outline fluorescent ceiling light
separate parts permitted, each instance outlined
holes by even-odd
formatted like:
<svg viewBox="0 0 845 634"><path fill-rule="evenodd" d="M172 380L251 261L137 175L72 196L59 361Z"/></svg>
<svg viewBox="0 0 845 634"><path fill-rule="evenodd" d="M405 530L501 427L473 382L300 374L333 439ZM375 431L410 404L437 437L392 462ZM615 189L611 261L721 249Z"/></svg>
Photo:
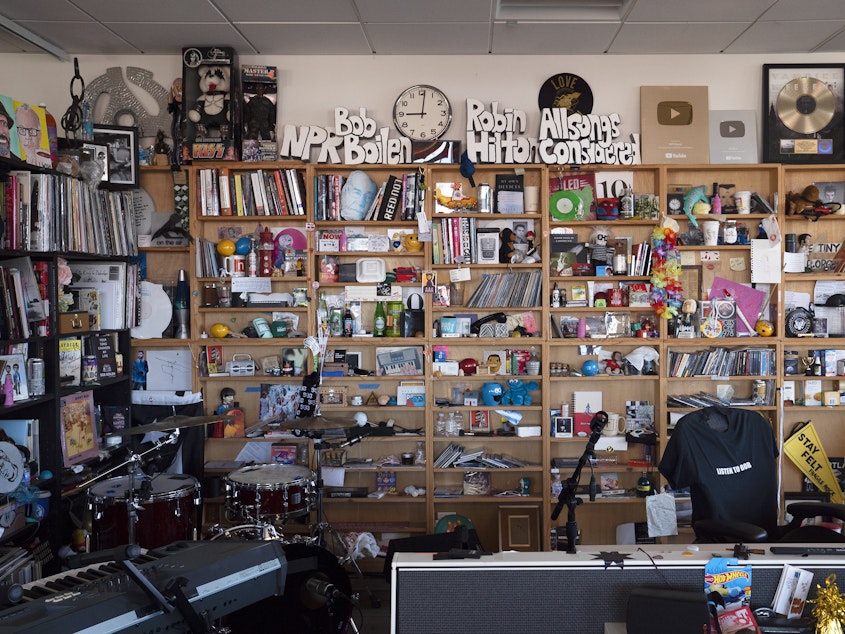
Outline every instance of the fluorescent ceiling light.
<svg viewBox="0 0 845 634"><path fill-rule="evenodd" d="M561 21L574 22L597 21L620 21L627 12L629 7L635 0L499 0L496 7L496 20L529 21Z"/></svg>

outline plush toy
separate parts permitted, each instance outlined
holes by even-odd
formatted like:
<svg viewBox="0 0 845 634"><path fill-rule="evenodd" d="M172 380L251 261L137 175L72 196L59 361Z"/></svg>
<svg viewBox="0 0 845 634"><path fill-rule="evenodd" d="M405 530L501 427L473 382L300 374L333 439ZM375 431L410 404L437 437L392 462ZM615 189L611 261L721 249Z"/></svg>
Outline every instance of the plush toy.
<svg viewBox="0 0 845 634"><path fill-rule="evenodd" d="M594 266L611 265L613 252L608 246L610 238L610 232L607 227L599 225L593 228L589 238L590 260Z"/></svg>
<svg viewBox="0 0 845 634"><path fill-rule="evenodd" d="M508 386L501 398L501 405L508 405L510 404L519 406L523 405L527 406L533 404L533 399L528 392L536 390L540 387L537 382L533 381L526 382L519 379L510 379L506 382Z"/></svg>
<svg viewBox="0 0 845 634"><path fill-rule="evenodd" d="M812 211L814 207L822 204L819 197L819 191L817 187L811 184L804 188L802 193L788 192L786 198L786 211L787 215L800 215L806 211Z"/></svg>
<svg viewBox="0 0 845 634"><path fill-rule="evenodd" d="M501 244L499 252L499 263L512 263L513 259L518 253L515 247L516 239L515 233L509 228L503 228L500 233L500 238Z"/></svg>
<svg viewBox="0 0 845 634"><path fill-rule="evenodd" d="M709 214L712 208L703 187L699 186L691 189L684 195L684 212L687 216L694 227L699 226L695 215L702 215Z"/></svg>
<svg viewBox="0 0 845 634"><path fill-rule="evenodd" d="M227 138L229 125L230 75L231 71L228 66L203 64L196 69L199 75L199 89L201 93L197 98L195 103L188 112L188 119L197 125L201 137Z"/></svg>

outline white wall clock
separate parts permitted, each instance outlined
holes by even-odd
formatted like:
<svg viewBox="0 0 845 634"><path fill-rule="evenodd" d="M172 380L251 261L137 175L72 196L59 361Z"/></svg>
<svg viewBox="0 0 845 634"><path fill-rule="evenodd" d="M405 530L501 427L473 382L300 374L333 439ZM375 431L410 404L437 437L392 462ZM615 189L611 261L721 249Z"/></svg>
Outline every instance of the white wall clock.
<svg viewBox="0 0 845 634"><path fill-rule="evenodd" d="M412 140L421 141L435 140L442 136L449 127L452 116L452 109L449 100L441 90L429 85L415 85L404 90L396 100L393 111L394 124L399 132Z"/></svg>

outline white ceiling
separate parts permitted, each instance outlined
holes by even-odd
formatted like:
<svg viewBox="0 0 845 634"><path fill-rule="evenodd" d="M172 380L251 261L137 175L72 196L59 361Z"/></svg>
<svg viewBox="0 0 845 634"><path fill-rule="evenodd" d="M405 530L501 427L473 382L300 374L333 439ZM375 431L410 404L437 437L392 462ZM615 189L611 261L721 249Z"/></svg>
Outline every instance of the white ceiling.
<svg viewBox="0 0 845 634"><path fill-rule="evenodd" d="M0 28L0 53L41 52L47 50L60 57L82 54L178 54L185 45L233 46L241 55L398 55L441 54L463 55L506 54L741 54L845 52L845 2L841 0L0 0L0 27L21 27L34 36L27 40Z"/></svg>

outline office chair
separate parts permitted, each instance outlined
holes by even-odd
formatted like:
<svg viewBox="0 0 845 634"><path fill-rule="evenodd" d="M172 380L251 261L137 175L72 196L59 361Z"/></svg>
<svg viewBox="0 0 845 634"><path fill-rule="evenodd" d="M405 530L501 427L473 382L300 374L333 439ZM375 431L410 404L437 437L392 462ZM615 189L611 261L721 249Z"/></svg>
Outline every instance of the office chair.
<svg viewBox="0 0 845 634"><path fill-rule="evenodd" d="M697 543L763 542L845 542L845 536L822 526L801 526L806 519L820 516L837 518L845 523L845 506L821 502L800 502L791 504L786 508L793 518L789 525L777 525L778 507L777 468L778 448L770 422L757 412L739 408L712 406L688 413L678 421L667 444L658 468L674 490L689 487L692 505L692 521Z"/></svg>

